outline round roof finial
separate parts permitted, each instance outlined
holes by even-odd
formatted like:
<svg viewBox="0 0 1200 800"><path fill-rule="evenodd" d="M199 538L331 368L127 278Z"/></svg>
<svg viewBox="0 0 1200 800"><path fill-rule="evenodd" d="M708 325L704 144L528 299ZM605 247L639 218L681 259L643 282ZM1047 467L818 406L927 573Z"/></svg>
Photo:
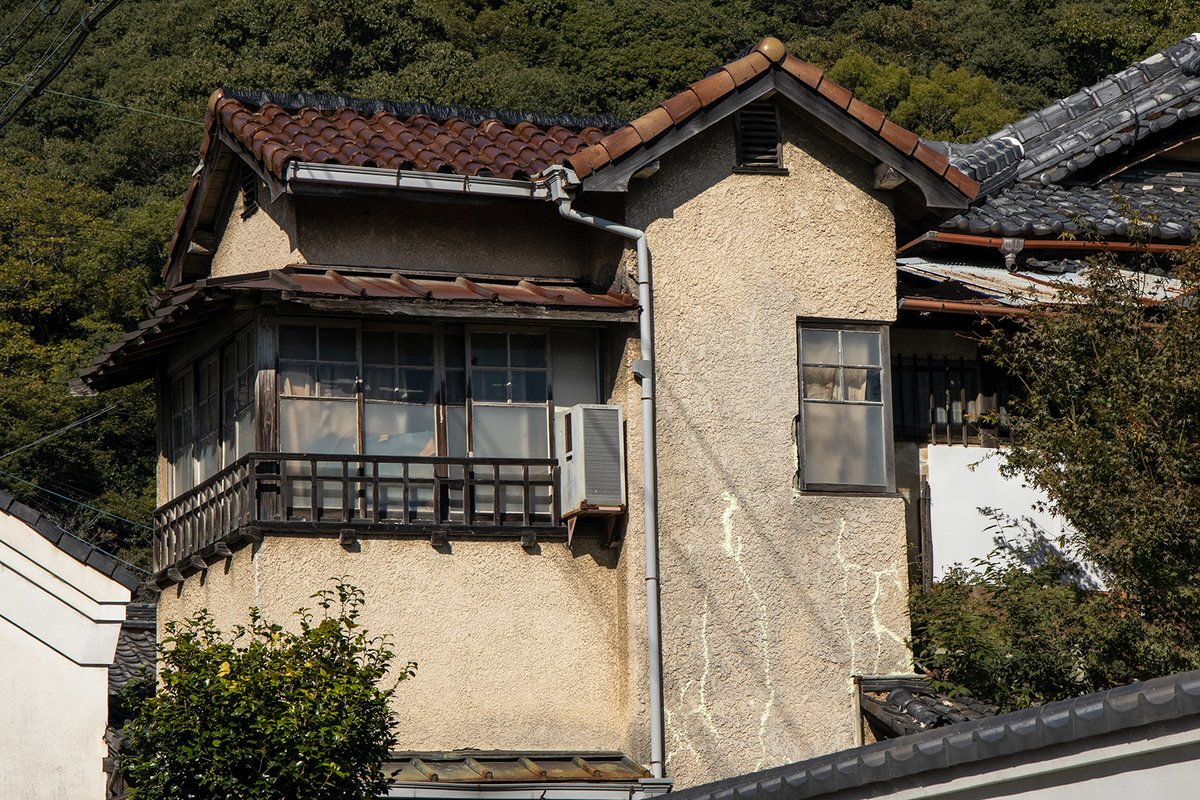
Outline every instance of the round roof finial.
<svg viewBox="0 0 1200 800"><path fill-rule="evenodd" d="M754 50L761 53L773 62L781 62L787 53L786 48L782 41L774 37L766 37L759 42L754 48Z"/></svg>

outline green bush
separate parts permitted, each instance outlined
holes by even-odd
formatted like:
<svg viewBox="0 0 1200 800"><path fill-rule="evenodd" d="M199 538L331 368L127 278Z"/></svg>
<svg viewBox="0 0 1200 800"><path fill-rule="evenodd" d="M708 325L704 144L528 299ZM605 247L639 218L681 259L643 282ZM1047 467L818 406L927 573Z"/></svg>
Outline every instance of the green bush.
<svg viewBox="0 0 1200 800"><path fill-rule="evenodd" d="M387 789L381 763L395 743L388 701L396 688L380 688L394 656L383 637L369 637L357 622L365 599L360 589L341 582L312 596L322 611L319 621L307 608L297 611L299 633L268 622L252 607L250 626L237 626L231 637L224 637L206 609L182 622L169 622L158 648L161 666L157 694L142 701L136 718L130 723L125 769L134 800L200 798L260 800L347 800L377 797ZM397 682L414 676L416 664L410 662L397 673Z"/></svg>

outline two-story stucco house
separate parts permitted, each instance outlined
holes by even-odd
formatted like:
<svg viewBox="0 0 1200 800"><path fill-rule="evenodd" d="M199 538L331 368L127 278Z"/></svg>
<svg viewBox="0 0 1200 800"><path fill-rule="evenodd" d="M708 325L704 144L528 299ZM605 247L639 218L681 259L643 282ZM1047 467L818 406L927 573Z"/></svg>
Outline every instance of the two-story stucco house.
<svg viewBox="0 0 1200 800"><path fill-rule="evenodd" d="M366 624L421 667L396 696L399 741L416 757L397 777L412 797L443 762L441 780L487 780L476 767L494 750L509 753L525 781L625 779L630 793L662 791L662 775L684 787L854 745L853 675L909 670L904 502L895 489L888 329L897 315L895 247L967 207L978 185L912 135L768 39L634 122L224 89L213 95L202 157L166 265L167 289L150 302L146 320L80 376L92 391L153 377L158 387L161 447L156 553L160 622L206 607L227 627L254 605L280 620L336 575L366 590Z"/></svg>

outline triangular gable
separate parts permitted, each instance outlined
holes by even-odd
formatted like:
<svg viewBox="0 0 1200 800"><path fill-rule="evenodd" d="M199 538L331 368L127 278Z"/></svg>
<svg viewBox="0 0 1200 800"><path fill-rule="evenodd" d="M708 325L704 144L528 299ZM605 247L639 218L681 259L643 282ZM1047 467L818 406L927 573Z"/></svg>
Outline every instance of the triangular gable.
<svg viewBox="0 0 1200 800"><path fill-rule="evenodd" d="M635 174L667 152L750 103L775 91L827 130L896 170L920 190L927 208L964 210L979 191L979 184L951 165L947 157L924 144L917 135L887 120L883 113L855 99L849 90L827 79L819 68L786 53L784 45L776 38L765 38L747 55L726 65L595 144L566 159L583 182L583 191L624 191Z"/></svg>

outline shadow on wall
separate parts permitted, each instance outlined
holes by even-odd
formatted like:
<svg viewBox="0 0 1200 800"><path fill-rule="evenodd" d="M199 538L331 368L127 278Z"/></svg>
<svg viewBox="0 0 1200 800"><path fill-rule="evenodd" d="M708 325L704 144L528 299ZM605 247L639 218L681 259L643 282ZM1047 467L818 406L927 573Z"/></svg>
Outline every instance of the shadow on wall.
<svg viewBox="0 0 1200 800"><path fill-rule="evenodd" d="M1031 568L1043 566L1053 559L1061 559L1074 567L1070 580L1083 590L1094 591L1106 589L1099 568L1087 561L1077 548L1070 543L1066 535L1052 536L1031 517L1017 517L991 507L980 507L978 513L993 520L987 530L996 532L992 537L996 547L991 556L999 556L1007 561Z"/></svg>

